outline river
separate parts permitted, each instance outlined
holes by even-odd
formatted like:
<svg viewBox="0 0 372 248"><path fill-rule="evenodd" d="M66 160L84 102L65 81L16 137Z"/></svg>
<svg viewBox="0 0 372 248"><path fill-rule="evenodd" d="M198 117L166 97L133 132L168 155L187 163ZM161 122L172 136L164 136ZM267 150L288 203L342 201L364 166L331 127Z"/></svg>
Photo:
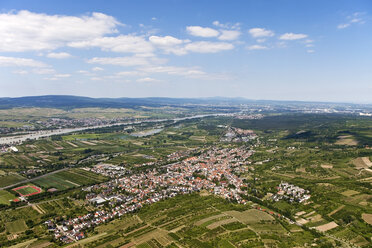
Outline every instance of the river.
<svg viewBox="0 0 372 248"><path fill-rule="evenodd" d="M36 140L42 138L48 137L54 135L59 135L64 134L91 129L101 128L115 126L124 125L141 124L139 123L153 122L160 123L158 122L172 121L176 122L189 119L201 118L213 116L226 116L231 114L211 114L207 115L198 115L187 117L168 119L146 120L130 122L124 122L116 123L101 125L85 127L57 129L49 130L33 131L23 135L9 136L0 138L0 145L6 145L19 144L27 140Z"/></svg>

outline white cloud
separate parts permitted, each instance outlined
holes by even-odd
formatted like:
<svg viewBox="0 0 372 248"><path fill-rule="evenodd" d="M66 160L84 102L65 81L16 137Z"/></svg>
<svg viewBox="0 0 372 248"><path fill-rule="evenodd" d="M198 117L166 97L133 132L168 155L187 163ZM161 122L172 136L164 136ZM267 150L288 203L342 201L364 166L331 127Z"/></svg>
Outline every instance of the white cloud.
<svg viewBox="0 0 372 248"><path fill-rule="evenodd" d="M194 42L186 45L185 48L188 51L199 53L216 53L222 51L231 50L235 47L232 44L224 42L213 42L201 41L199 42Z"/></svg>
<svg viewBox="0 0 372 248"><path fill-rule="evenodd" d="M43 79L45 80L54 81L64 79L62 78L67 78L71 77L71 74L55 74L55 75L51 77L47 77Z"/></svg>
<svg viewBox="0 0 372 248"><path fill-rule="evenodd" d="M212 37L217 37L219 34L220 33L216 30L211 28L198 26L189 26L187 27L186 28L187 32L192 35L195 36L207 38Z"/></svg>
<svg viewBox="0 0 372 248"><path fill-rule="evenodd" d="M80 41L74 42L69 43L68 46L76 48L83 48L98 47L105 51L121 52L126 53L152 53L154 49L151 43L145 40L144 36L126 35L120 35L115 37L101 37L89 40Z"/></svg>
<svg viewBox="0 0 372 248"><path fill-rule="evenodd" d="M364 18L363 20L363 15L366 13L356 12L349 16L347 16L347 22L340 24L336 27L339 29L343 29L349 27L354 24L364 24L365 22Z"/></svg>
<svg viewBox="0 0 372 248"><path fill-rule="evenodd" d="M54 15L35 13L24 10L23 11L6 13L0 14L0 51L11 52L33 51L46 50L52 50L64 46L70 42L76 42L94 39L103 35L117 32L116 26L121 24L113 17L100 13L93 13L89 15L78 17L74 16Z"/></svg>
<svg viewBox="0 0 372 248"><path fill-rule="evenodd" d="M71 74L56 74L55 77L58 78L66 78L71 77Z"/></svg>
<svg viewBox="0 0 372 248"><path fill-rule="evenodd" d="M138 76L146 74L144 73L146 72L134 71L121 71L123 72L119 72L115 75L120 76Z"/></svg>
<svg viewBox="0 0 372 248"><path fill-rule="evenodd" d="M179 45L183 43L184 41L171 36L166 36L162 37L158 36L150 36L149 38L150 42L154 44L154 45L161 46L170 46Z"/></svg>
<svg viewBox="0 0 372 248"><path fill-rule="evenodd" d="M48 58L63 59L72 57L71 54L65 52L62 52L58 53L49 53L46 55Z"/></svg>
<svg viewBox="0 0 372 248"><path fill-rule="evenodd" d="M223 24L216 20L216 22L215 20L212 24L218 27L223 28L228 28L227 25Z"/></svg>
<svg viewBox="0 0 372 248"><path fill-rule="evenodd" d="M311 49L307 50L307 53L314 53L316 51L314 50Z"/></svg>
<svg viewBox="0 0 372 248"><path fill-rule="evenodd" d="M92 71L103 71L104 69L100 67L96 67L92 68Z"/></svg>
<svg viewBox="0 0 372 248"><path fill-rule="evenodd" d="M91 77L90 80L96 81L100 81L104 79L101 77Z"/></svg>
<svg viewBox="0 0 372 248"><path fill-rule="evenodd" d="M29 72L25 70L17 70L12 72L13 74L24 75L28 74Z"/></svg>
<svg viewBox="0 0 372 248"><path fill-rule="evenodd" d="M250 50L264 50L268 49L268 47L260 45L250 45L252 46L248 46L247 49Z"/></svg>
<svg viewBox="0 0 372 248"><path fill-rule="evenodd" d="M309 47L307 48L311 47L314 47L313 41L314 43L314 41L310 39L308 39L304 41L305 45L305 47Z"/></svg>
<svg viewBox="0 0 372 248"><path fill-rule="evenodd" d="M59 78L53 77L47 77L42 79L46 80L53 81L59 80Z"/></svg>
<svg viewBox="0 0 372 248"><path fill-rule="evenodd" d="M90 72L85 70L78 70L77 73L86 74L90 74Z"/></svg>
<svg viewBox="0 0 372 248"><path fill-rule="evenodd" d="M172 53L178 55L183 55L187 53L187 51L181 46L182 44L190 42L189 40L181 40L171 36L163 36L165 37L157 36L149 36L149 41L154 45L165 51L165 53Z"/></svg>
<svg viewBox="0 0 372 248"><path fill-rule="evenodd" d="M305 34L286 33L285 34L281 35L279 39L282 40L294 40L303 39L309 36Z"/></svg>
<svg viewBox="0 0 372 248"><path fill-rule="evenodd" d="M271 37L275 35L275 33L273 31L262 28L252 28L247 32L249 32L251 36L255 38L264 37Z"/></svg>
<svg viewBox="0 0 372 248"><path fill-rule="evenodd" d="M196 77L207 74L198 68L183 67L169 66L150 66L152 67L147 67L139 68L139 70L140 70L147 73L164 73L170 75L175 75L191 77Z"/></svg>
<svg viewBox="0 0 372 248"><path fill-rule="evenodd" d="M215 20L212 24L215 26L225 29L240 29L240 25L242 24L239 23L232 24L230 23L224 23L226 24L220 23L220 22L216 20L216 22Z"/></svg>
<svg viewBox="0 0 372 248"><path fill-rule="evenodd" d="M159 80L149 77L144 77L146 78L142 78L135 80L138 82L158 82Z"/></svg>
<svg viewBox="0 0 372 248"><path fill-rule="evenodd" d="M234 40L238 39L241 34L241 32L237 30L221 30L221 35L217 38L220 40Z"/></svg>
<svg viewBox="0 0 372 248"><path fill-rule="evenodd" d="M339 29L343 29L348 27L351 25L348 23L344 24L340 24L336 27Z"/></svg>
<svg viewBox="0 0 372 248"><path fill-rule="evenodd" d="M51 74L55 73L55 70L51 68L36 68L38 69L33 69L32 72L36 74L40 74L43 75L47 74Z"/></svg>
<svg viewBox="0 0 372 248"><path fill-rule="evenodd" d="M147 65L150 63L149 62L146 58L142 57L133 56L129 57L95 57L91 59L90 58L87 62L92 64L94 63L98 64L107 65L128 66L140 66Z"/></svg>
<svg viewBox="0 0 372 248"><path fill-rule="evenodd" d="M49 67L45 63L31 59L14 57L10 57L0 56L0 66L8 66L27 67Z"/></svg>

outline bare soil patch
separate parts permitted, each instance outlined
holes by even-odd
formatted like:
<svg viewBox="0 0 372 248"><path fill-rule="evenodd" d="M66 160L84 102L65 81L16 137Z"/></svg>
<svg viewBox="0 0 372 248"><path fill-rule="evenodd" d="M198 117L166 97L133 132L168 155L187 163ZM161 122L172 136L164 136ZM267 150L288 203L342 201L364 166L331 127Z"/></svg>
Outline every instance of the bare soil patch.
<svg viewBox="0 0 372 248"><path fill-rule="evenodd" d="M79 147L77 145L71 142L67 141L66 142L66 143L76 148Z"/></svg>
<svg viewBox="0 0 372 248"><path fill-rule="evenodd" d="M334 210L329 213L328 216L330 216L334 214L339 211L345 207L345 205L341 205L341 206Z"/></svg>
<svg viewBox="0 0 372 248"><path fill-rule="evenodd" d="M354 159L352 162L355 166L357 169L368 168L372 166L372 162L369 159L369 157L361 157Z"/></svg>
<svg viewBox="0 0 372 248"><path fill-rule="evenodd" d="M360 193L357 191L352 190L348 190L341 193L341 194L348 197L351 196L358 194Z"/></svg>
<svg viewBox="0 0 372 248"><path fill-rule="evenodd" d="M316 229L322 232L324 232L335 228L339 225L337 224L333 221L326 224L322 225L316 227Z"/></svg>
<svg viewBox="0 0 372 248"><path fill-rule="evenodd" d="M320 166L325 169L329 169L333 168L333 165L325 164L324 164L320 165Z"/></svg>
<svg viewBox="0 0 372 248"><path fill-rule="evenodd" d="M364 213L362 215L362 219L369 224L372 225L372 214L368 214Z"/></svg>
<svg viewBox="0 0 372 248"><path fill-rule="evenodd" d="M334 143L337 145L343 145L354 146L358 144L358 143L353 137L354 136L347 136L339 136L337 141Z"/></svg>
<svg viewBox="0 0 372 248"><path fill-rule="evenodd" d="M80 141L80 142L91 146L95 146L96 144L91 142L85 141Z"/></svg>

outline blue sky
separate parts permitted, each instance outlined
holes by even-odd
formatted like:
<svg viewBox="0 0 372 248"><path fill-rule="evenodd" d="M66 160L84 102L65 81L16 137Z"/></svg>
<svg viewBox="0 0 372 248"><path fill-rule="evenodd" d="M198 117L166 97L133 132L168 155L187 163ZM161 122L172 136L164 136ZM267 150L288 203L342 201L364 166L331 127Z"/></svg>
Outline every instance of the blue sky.
<svg viewBox="0 0 372 248"><path fill-rule="evenodd" d="M372 103L372 2L368 0L362 1L294 1L252 1L189 1L146 1L142 0L130 1L34 1L1 0L0 5L0 97L9 97L30 95L63 94L99 97L148 97L153 96L176 97L209 97L213 96L242 97L254 99L325 101Z"/></svg>

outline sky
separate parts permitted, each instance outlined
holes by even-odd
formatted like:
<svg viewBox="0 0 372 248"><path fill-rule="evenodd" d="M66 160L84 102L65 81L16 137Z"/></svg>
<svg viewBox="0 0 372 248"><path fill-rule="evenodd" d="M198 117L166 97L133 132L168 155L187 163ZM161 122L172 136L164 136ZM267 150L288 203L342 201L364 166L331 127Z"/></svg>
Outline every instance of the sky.
<svg viewBox="0 0 372 248"><path fill-rule="evenodd" d="M242 97L250 99L316 101L366 103L372 103L372 1L368 0L302 0L224 0L148 0L124 1L70 0L58 1L0 0L0 97L13 97L37 95L74 95L96 97Z"/></svg>

